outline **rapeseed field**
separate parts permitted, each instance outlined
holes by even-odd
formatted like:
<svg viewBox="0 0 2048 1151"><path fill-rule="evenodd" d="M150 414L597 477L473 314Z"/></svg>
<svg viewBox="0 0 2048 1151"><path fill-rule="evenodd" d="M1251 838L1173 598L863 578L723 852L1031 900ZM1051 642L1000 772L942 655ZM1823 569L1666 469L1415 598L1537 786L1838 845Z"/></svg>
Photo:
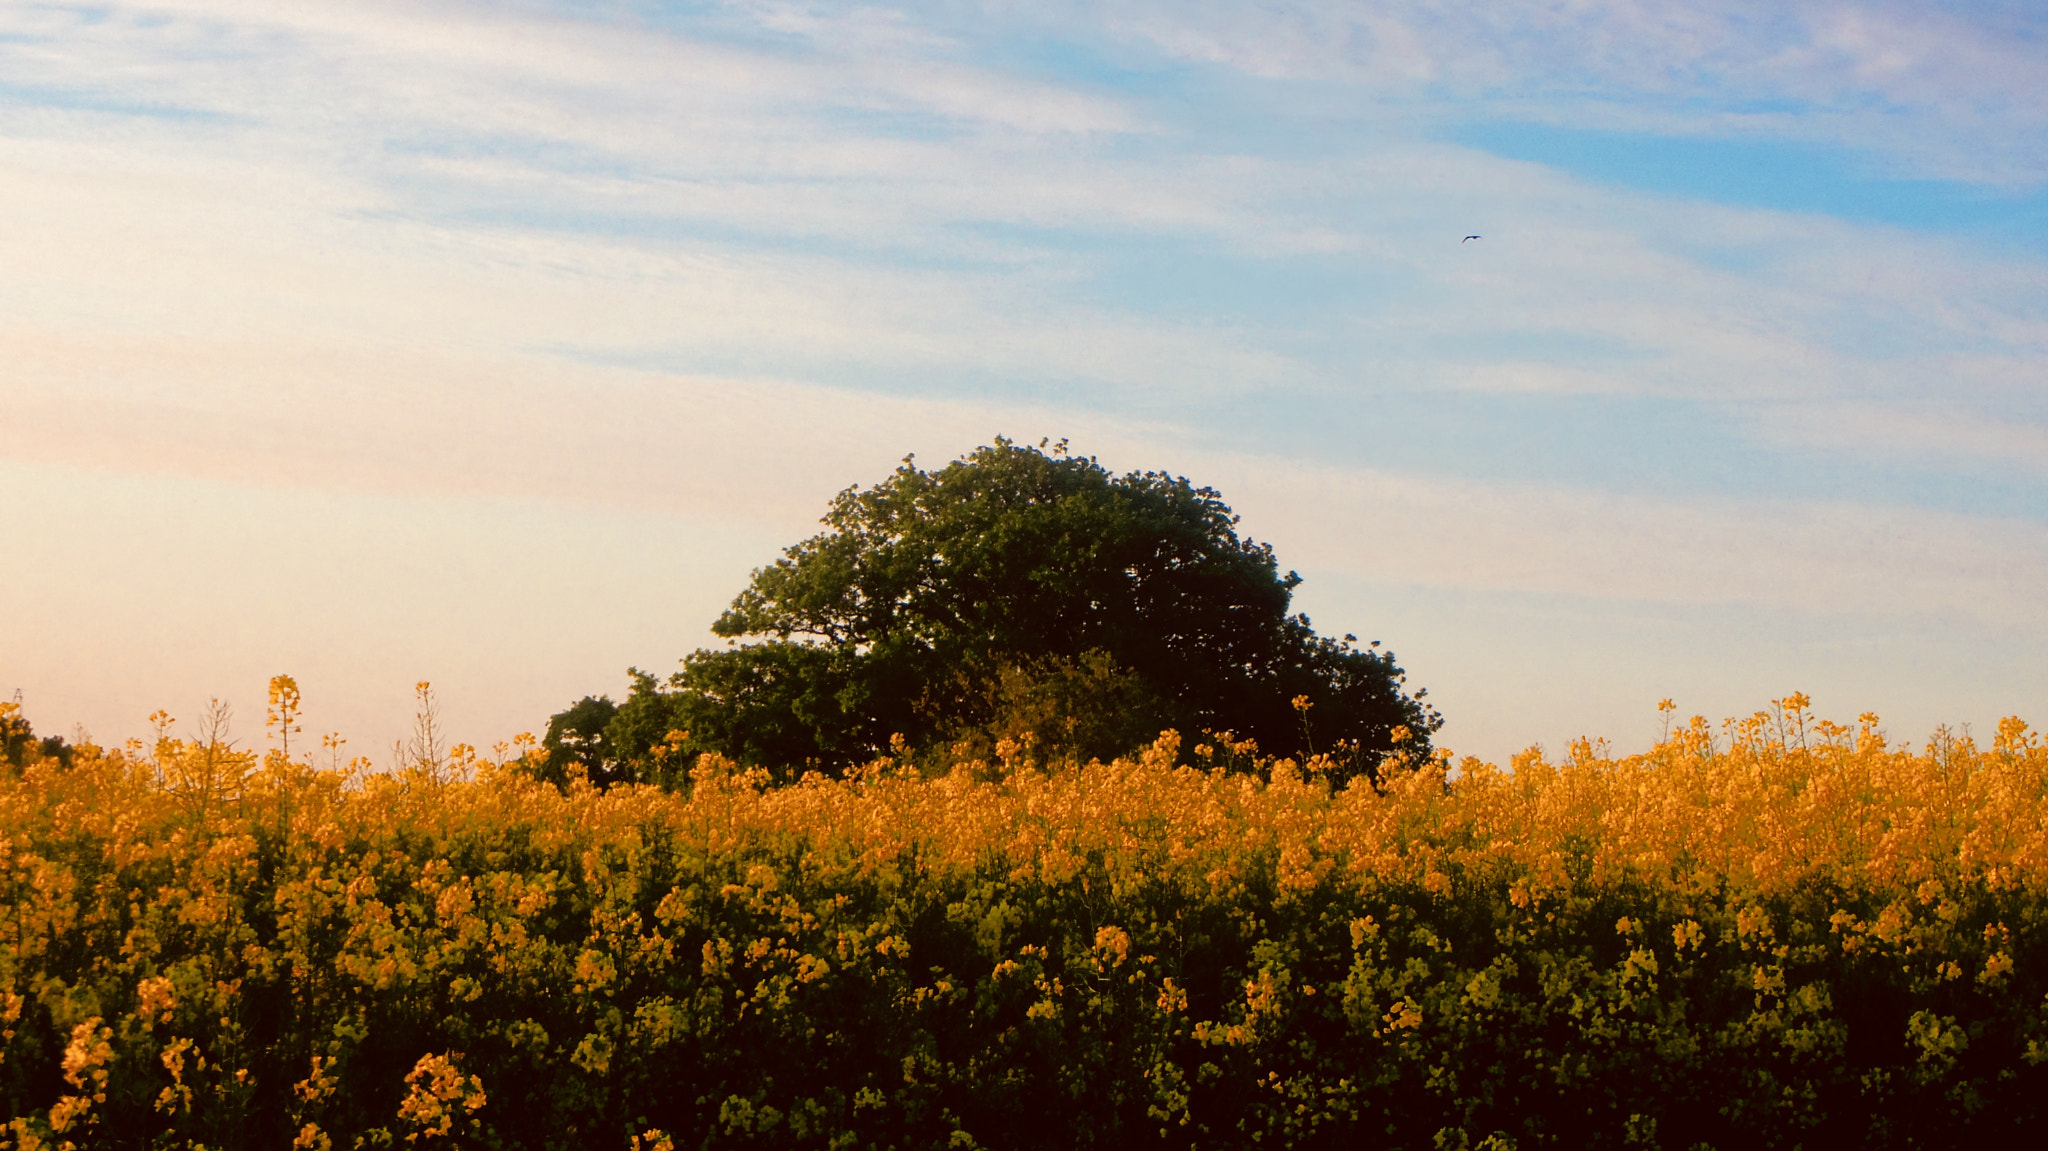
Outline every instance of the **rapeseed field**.
<svg viewBox="0 0 2048 1151"><path fill-rule="evenodd" d="M1796 694L1742 721L1677 723L1649 752L1621 757L1583 740L1554 760L1531 750L1504 766L1395 752L1378 776L1332 787L1326 762L1273 760L1227 735L1159 741L1116 762L1045 762L1025 740L937 774L902 757L790 785L705 755L677 790L538 782L533 743L423 755L395 773L344 760L338 740L295 751L294 690L273 695L272 749L261 755L160 724L154 743L36 756L0 781L0 1141L10 1148L1385 1147L1439 1148L1956 1146L2036 1131L2048 1090L2048 747L2018 719L2004 720L1988 747L1950 731L1911 747L1888 740L1872 715L1848 726L1817 719Z"/></svg>

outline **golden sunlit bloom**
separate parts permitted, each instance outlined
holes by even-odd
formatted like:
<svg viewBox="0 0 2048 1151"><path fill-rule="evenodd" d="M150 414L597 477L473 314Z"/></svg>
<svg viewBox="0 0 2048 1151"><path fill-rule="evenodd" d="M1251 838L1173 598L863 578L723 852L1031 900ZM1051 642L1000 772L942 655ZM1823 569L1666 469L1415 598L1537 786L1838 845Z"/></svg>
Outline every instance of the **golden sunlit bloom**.
<svg viewBox="0 0 2048 1151"><path fill-rule="evenodd" d="M1638 756L1579 739L1555 762L1533 749L1505 765L1397 752L1377 777L1333 789L1316 763L1267 758L1223 732L1188 750L1172 732L1125 760L1039 765L1022 738L997 745L998 760L927 775L901 756L778 788L767 771L701 756L681 791L537 782L538 741L525 734L489 754L442 742L427 684L411 753L393 773L341 762L339 737L324 738L316 762L296 745L297 687L272 680L269 753L240 750L218 705L188 740L159 712L147 747L80 750L70 767L40 757L0 783L0 877L11 893L0 937L0 1068L35 1059L62 1093L21 1101L0 1146L112 1145L141 1130L191 1141L262 1101L297 1147L470 1143L536 1097L611 1117L619 1141L650 1149L702 1141L631 1094L739 1074L715 1053L772 1042L820 1059L930 1033L969 1046L890 1048L891 1076L827 1100L787 1083L731 1079L696 1121L723 1131L830 1130L909 1119L917 1093L1030 1064L1035 1043L1129 1074L1139 1116L1169 1132L1202 1127L1201 1075L1254 1084L1240 1119L1284 1142L1433 1090L1420 1075L1523 1014L1654 1069L1677 1051L1797 1077L1844 1065L1842 972L1897 981L1899 1045L1925 1083L1956 1085L2005 1034L2016 1063L2048 1050L2026 923L2048 878L2048 747L2018 718L2002 721L1990 748L1943 730L1918 749L1888 743L1873 715L1848 728L1816 718L1802 694L1717 726L1695 716ZM249 1010L252 1002L290 1003L295 1033L266 1039ZM1325 1032L1353 1045L1308 1058L1289 1045ZM396 1069L360 1056L397 1040L413 1045Z"/></svg>

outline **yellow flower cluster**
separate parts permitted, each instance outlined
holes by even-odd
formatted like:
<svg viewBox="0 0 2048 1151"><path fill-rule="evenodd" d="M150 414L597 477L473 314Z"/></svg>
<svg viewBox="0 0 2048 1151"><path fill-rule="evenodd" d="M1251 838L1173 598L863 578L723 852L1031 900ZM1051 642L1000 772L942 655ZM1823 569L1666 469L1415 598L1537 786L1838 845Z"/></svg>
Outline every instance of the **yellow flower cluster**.
<svg viewBox="0 0 2048 1151"><path fill-rule="evenodd" d="M1990 748L1945 730L1917 750L1888 742L1871 715L1850 728L1814 718L1800 695L1717 728L1696 717L1640 756L1579 740L1557 763L1531 750L1505 766L1395 756L1379 786L1330 787L1327 760L1271 761L1226 736L1184 754L1175 734L1115 763L1034 764L1017 745L935 777L888 758L848 777L769 787L769 774L705 756L682 791L536 783L529 737L487 755L425 749L400 773L291 754L297 689L272 692L273 751L234 751L218 728L122 749L84 748L0 780L0 1147L865 1146L1293 1145L1368 1136L1401 1145L1943 1144L2038 1118L2048 1054L2048 749L2022 722L2004 720Z"/></svg>

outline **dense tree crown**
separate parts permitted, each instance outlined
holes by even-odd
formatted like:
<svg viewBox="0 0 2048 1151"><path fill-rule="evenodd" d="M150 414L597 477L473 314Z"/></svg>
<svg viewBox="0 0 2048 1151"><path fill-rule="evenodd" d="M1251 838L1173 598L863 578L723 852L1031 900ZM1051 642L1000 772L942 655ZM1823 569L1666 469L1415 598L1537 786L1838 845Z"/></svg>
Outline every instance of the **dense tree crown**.
<svg viewBox="0 0 2048 1151"><path fill-rule="evenodd" d="M1288 605L1299 575L1280 572L1271 547L1238 536L1237 518L1216 491L1161 472L1111 473L1092 459L998 441L933 472L907 461L882 483L840 492L822 521L827 528L760 570L713 627L731 646L695 652L665 686L636 670L634 695L622 706L590 697L554 718L548 741L604 779L645 774L633 767L672 730L687 730L690 745L783 770L834 769L871 759L900 735L913 751L986 747L1006 737L1077 758L1114 755L1172 728L1192 734L1229 731L1271 753L1335 752L1347 772L1370 771L1403 727L1421 745L1442 721L1404 682L1392 654L1317 635Z"/></svg>
<svg viewBox="0 0 2048 1151"><path fill-rule="evenodd" d="M70 765L73 749L61 737L53 736L38 739L26 717L21 714L19 705L12 702L0 702L0 769L18 775L22 769L39 758L55 761L64 766Z"/></svg>

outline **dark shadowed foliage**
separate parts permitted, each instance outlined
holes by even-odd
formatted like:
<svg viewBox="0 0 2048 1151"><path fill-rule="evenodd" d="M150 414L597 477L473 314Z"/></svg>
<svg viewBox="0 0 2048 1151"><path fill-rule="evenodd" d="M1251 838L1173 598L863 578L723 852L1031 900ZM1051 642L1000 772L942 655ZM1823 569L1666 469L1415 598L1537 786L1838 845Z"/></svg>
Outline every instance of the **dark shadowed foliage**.
<svg viewBox="0 0 2048 1151"><path fill-rule="evenodd" d="M1423 752L1442 719L1404 681L1392 653L1320 635L1289 604L1301 576L1281 571L1270 546L1238 536L1238 519L1216 491L1163 472L1111 473L1093 459L999 440L933 472L906 461L884 482L839 493L816 534L761 569L713 626L733 646L693 653L665 685L636 670L632 697L593 729L608 701L588 698L554 718L548 738L599 778L656 778L649 752L665 744L679 762L710 749L790 776L812 767L834 773L883 753L899 735L914 753L936 759L987 751L1007 738L1039 757L1107 758L1171 728L1194 734L1228 731L1272 754L1331 753L1339 778L1372 773L1403 727ZM688 732L688 740L664 744L671 731Z"/></svg>

